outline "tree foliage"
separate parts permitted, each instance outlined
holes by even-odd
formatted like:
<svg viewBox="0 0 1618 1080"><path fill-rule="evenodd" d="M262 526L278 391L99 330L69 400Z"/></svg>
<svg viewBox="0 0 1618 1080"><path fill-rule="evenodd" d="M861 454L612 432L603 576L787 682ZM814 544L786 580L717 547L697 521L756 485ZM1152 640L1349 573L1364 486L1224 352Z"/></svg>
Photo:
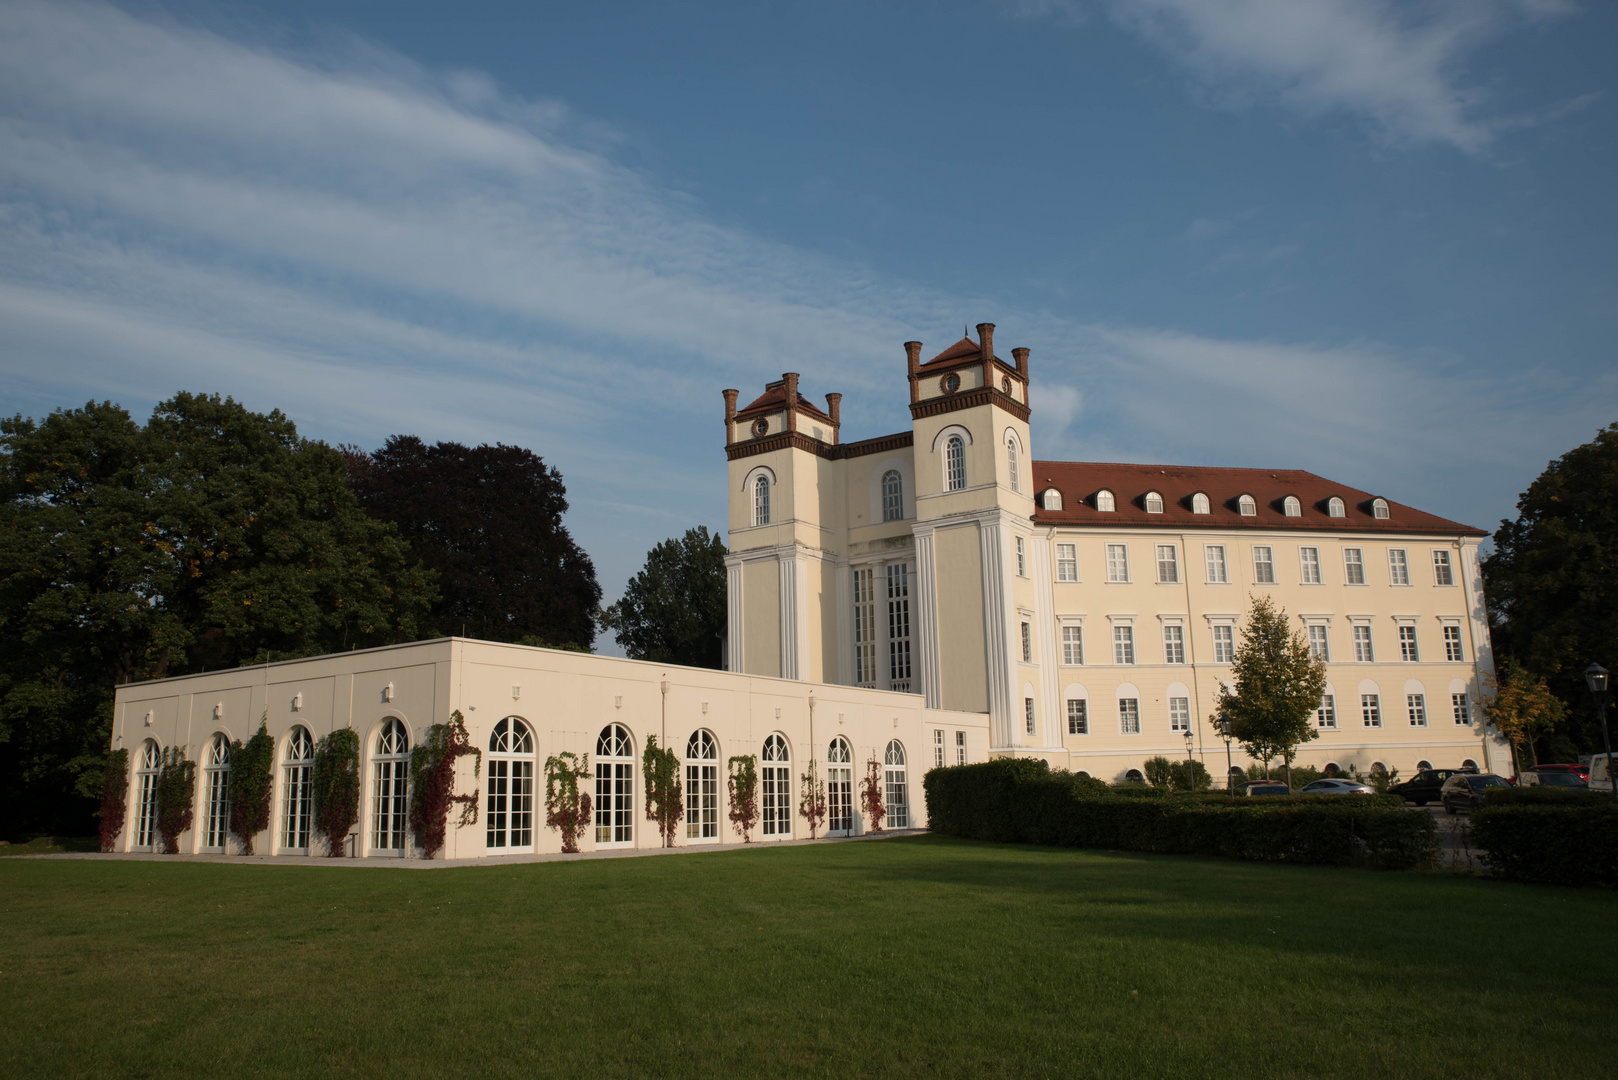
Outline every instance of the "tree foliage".
<svg viewBox="0 0 1618 1080"><path fill-rule="evenodd" d="M179 837L193 824L194 810L196 765L186 757L183 747L171 746L163 751L157 781L157 827L163 841L164 854L179 854Z"/></svg>
<svg viewBox="0 0 1618 1080"><path fill-rule="evenodd" d="M441 597L428 620L435 635L462 634L485 640L535 643L585 649L592 645L601 593L591 560L576 544L562 521L568 505L561 474L528 449L500 444L471 447L451 441L427 445L414 436L394 436L370 455L345 447L353 487L363 506L375 517L395 524L423 565L436 573Z"/></svg>
<svg viewBox="0 0 1618 1080"><path fill-rule="evenodd" d="M359 737L352 728L340 728L321 738L316 745L312 776L314 825L316 833L326 839L328 857L341 857L344 853L346 838L359 820L360 785L359 766Z"/></svg>
<svg viewBox="0 0 1618 1080"><path fill-rule="evenodd" d="M1519 770L1538 762L1532 747L1537 738L1556 729L1564 719L1565 709L1561 702L1551 691L1546 680L1529 671L1513 659L1507 658L1493 675L1485 677L1489 694L1485 700L1484 711L1489 723L1509 741L1512 747L1516 766Z"/></svg>
<svg viewBox="0 0 1618 1080"><path fill-rule="evenodd" d="M601 625L615 632L615 639L630 658L718 669L722 666L722 644L727 622L726 548L719 536L700 526L656 545L648 554L644 568L630 580L621 599L601 612Z"/></svg>
<svg viewBox="0 0 1618 1080"><path fill-rule="evenodd" d="M1143 764L1143 771L1148 783L1155 787L1162 787L1178 793L1191 791L1193 782L1197 791L1211 788L1211 777L1202 762L1187 758L1173 759L1155 755Z"/></svg>
<svg viewBox="0 0 1618 1080"><path fill-rule="evenodd" d="M674 750L660 748L656 734L648 734L643 754L643 772L647 819L657 824L664 847L672 847L677 827L684 814L679 762Z"/></svg>
<svg viewBox="0 0 1618 1080"><path fill-rule="evenodd" d="M254 854L254 837L269 827L275 752L275 741L267 732L267 713L258 730L245 744L238 740L232 745L229 761L229 829L242 841L244 854Z"/></svg>
<svg viewBox="0 0 1618 1080"><path fill-rule="evenodd" d="M279 411L261 415L226 397L181 394L158 405L144 428L117 405L95 402L36 421L18 416L0 422L0 631L9 646L0 653L0 825L6 835L40 831L88 833L110 730L114 688L131 681L414 639L433 595L431 576L414 565L393 529L366 516L349 489L343 456L323 444L304 439Z"/></svg>
<svg viewBox="0 0 1618 1080"><path fill-rule="evenodd" d="M1554 460L1518 499L1516 521L1503 521L1494 536L1495 550L1482 565L1496 650L1544 679L1551 693L1571 707L1555 727L1584 751L1600 749L1600 734L1581 673L1594 660L1609 668L1618 667L1618 423L1600 430L1594 439Z"/></svg>
<svg viewBox="0 0 1618 1080"><path fill-rule="evenodd" d="M1227 721L1230 735L1252 757L1267 765L1276 757L1290 759L1297 746L1318 737L1312 719L1324 693L1326 681L1325 664L1311 655L1302 633L1290 629L1283 609L1278 609L1267 595L1254 599L1235 651L1231 674L1235 692L1221 685L1218 711Z"/></svg>

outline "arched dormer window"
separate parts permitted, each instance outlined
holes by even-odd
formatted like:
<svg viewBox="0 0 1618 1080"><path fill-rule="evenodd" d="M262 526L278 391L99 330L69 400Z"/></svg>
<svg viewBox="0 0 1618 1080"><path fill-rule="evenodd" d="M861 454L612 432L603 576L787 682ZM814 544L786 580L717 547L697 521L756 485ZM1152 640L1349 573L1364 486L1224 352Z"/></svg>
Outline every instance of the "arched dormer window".
<svg viewBox="0 0 1618 1080"><path fill-rule="evenodd" d="M1020 471L1018 442L1014 433L1008 430L1005 440L1008 470L1011 490L1020 493Z"/></svg>
<svg viewBox="0 0 1618 1080"><path fill-rule="evenodd" d="M898 469L890 469L883 474L881 482L883 522L901 520L904 515L903 510L902 477Z"/></svg>
<svg viewBox="0 0 1618 1080"><path fill-rule="evenodd" d="M1116 501L1113 493L1107 489L1102 489L1094 496L1096 510L1102 512L1114 512L1116 508Z"/></svg>
<svg viewBox="0 0 1618 1080"><path fill-rule="evenodd" d="M1204 493L1199 492L1192 495L1191 505L1191 509L1194 514L1198 514L1205 515L1211 513L1211 505L1208 496Z"/></svg>
<svg viewBox="0 0 1618 1080"><path fill-rule="evenodd" d="M1147 513L1152 514L1162 514L1164 511L1164 501L1162 495L1155 491L1149 491L1144 498L1144 506Z"/></svg>
<svg viewBox="0 0 1618 1080"><path fill-rule="evenodd" d="M1334 496L1328 500L1327 508L1328 516L1334 518L1342 518L1346 516L1345 509L1345 505L1342 499Z"/></svg>
<svg viewBox="0 0 1618 1080"><path fill-rule="evenodd" d="M759 474L754 481L754 525L768 525L770 521L770 491L769 478L765 475Z"/></svg>
<svg viewBox="0 0 1618 1080"><path fill-rule="evenodd" d="M1256 501L1251 495L1243 494L1238 498L1238 507L1240 515L1245 516L1256 516L1257 510Z"/></svg>
<svg viewBox="0 0 1618 1080"><path fill-rule="evenodd" d="M964 490L966 486L965 442L960 435L951 435L945 445L945 460L946 490L951 491Z"/></svg>
<svg viewBox="0 0 1618 1080"><path fill-rule="evenodd" d="M1287 495L1283 501L1283 512L1286 517L1301 517L1301 503L1295 496Z"/></svg>
<svg viewBox="0 0 1618 1080"><path fill-rule="evenodd" d="M1384 499L1378 498L1374 498L1371 504L1373 517L1382 520L1387 520L1390 516L1389 508L1387 503Z"/></svg>
<svg viewBox="0 0 1618 1080"><path fill-rule="evenodd" d="M1047 511L1061 511L1063 507L1063 500L1062 493L1054 487L1046 488L1042 495L1042 508Z"/></svg>

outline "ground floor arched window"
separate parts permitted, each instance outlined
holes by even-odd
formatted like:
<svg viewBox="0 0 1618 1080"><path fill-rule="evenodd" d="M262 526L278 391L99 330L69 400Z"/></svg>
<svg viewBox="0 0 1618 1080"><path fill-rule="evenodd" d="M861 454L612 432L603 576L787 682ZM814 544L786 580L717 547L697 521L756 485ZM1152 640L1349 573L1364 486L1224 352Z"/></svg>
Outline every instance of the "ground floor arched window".
<svg viewBox="0 0 1618 1080"><path fill-rule="evenodd" d="M486 807L486 847L500 851L532 851L534 840L534 741L530 726L515 716L501 719L490 736Z"/></svg>
<svg viewBox="0 0 1618 1080"><path fill-rule="evenodd" d="M373 757L372 830L372 851L376 853L404 855L408 817L409 736L399 719L389 719L378 736Z"/></svg>
<svg viewBox="0 0 1618 1080"><path fill-rule="evenodd" d="M884 758L885 764L885 806L887 823L890 828L901 829L910 828L906 760L904 748L898 740L891 740L887 745Z"/></svg>
<svg viewBox="0 0 1618 1080"><path fill-rule="evenodd" d="M595 841L597 845L633 843L634 797L634 747L628 732L622 725L612 724L603 728L598 738L595 771Z"/></svg>
<svg viewBox="0 0 1618 1080"><path fill-rule="evenodd" d="M777 732L765 739L762 756L763 817L762 821L763 835L789 838L792 833L792 784L789 747L784 737Z"/></svg>
<svg viewBox="0 0 1618 1080"><path fill-rule="evenodd" d="M699 842L717 840L719 836L718 815L719 806L718 745L711 732L700 728L690 736L686 750L685 782L686 804L686 834L688 840Z"/></svg>
<svg viewBox="0 0 1618 1080"><path fill-rule="evenodd" d="M309 854L312 816L312 771L314 759L314 742L308 730L301 726L295 726L290 733L284 749L282 772L283 781L281 837L281 851L286 854Z"/></svg>
<svg viewBox="0 0 1618 1080"><path fill-rule="evenodd" d="M853 830L853 804L852 753L847 740L840 736L832 741L828 750L827 787L828 835L850 835Z"/></svg>
<svg viewBox="0 0 1618 1080"><path fill-rule="evenodd" d="M227 853L229 832L229 786L230 746L223 733L216 733L210 741L204 759L205 826L203 851L211 853Z"/></svg>
<svg viewBox="0 0 1618 1080"><path fill-rule="evenodd" d="M148 739L143 745L137 768L137 792L134 849L138 851L155 851L155 838L157 826L157 807L158 781L161 764L161 751L156 742Z"/></svg>

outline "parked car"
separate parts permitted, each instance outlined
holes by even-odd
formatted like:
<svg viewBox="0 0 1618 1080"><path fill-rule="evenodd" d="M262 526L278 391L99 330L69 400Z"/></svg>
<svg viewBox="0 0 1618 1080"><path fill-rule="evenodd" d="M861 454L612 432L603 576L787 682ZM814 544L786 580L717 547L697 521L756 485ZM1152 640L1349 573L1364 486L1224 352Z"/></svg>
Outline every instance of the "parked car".
<svg viewBox="0 0 1618 1080"><path fill-rule="evenodd" d="M1589 781L1590 765L1574 762L1573 764L1544 764L1532 766L1533 770L1541 773L1549 771L1569 773L1575 774L1585 781Z"/></svg>
<svg viewBox="0 0 1618 1080"><path fill-rule="evenodd" d="M1555 770L1539 767L1525 770L1517 776L1517 785L1522 786L1540 786L1576 789L1585 789L1589 786L1586 780L1576 772Z"/></svg>
<svg viewBox="0 0 1618 1080"><path fill-rule="evenodd" d="M1425 806L1430 801L1438 800L1446 783L1451 777L1461 774L1464 770L1454 769L1424 769L1408 780L1391 786L1388 793L1397 795L1418 806Z"/></svg>
<svg viewBox="0 0 1618 1080"><path fill-rule="evenodd" d="M1362 783L1352 780L1333 778L1324 778L1311 783L1301 790L1299 794L1323 794L1327 795L1338 794L1374 794L1373 789Z"/></svg>
<svg viewBox="0 0 1618 1080"><path fill-rule="evenodd" d="M1242 794L1249 796L1256 796L1291 795L1291 789L1285 782L1277 781L1251 781L1242 785Z"/></svg>
<svg viewBox="0 0 1618 1080"><path fill-rule="evenodd" d="M1446 811L1452 815L1462 808L1469 810L1476 809L1482 805L1485 794L1492 788L1504 788L1510 786L1505 779L1497 775L1485 773L1476 774L1456 772L1443 784L1440 797Z"/></svg>

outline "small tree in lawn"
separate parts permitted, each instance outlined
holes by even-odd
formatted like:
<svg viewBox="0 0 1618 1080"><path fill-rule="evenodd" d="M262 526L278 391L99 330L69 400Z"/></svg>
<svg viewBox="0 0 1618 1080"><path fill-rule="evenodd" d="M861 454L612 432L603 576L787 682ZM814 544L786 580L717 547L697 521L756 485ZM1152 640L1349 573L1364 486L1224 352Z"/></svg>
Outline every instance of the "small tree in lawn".
<svg viewBox="0 0 1618 1080"><path fill-rule="evenodd" d="M744 842L751 842L750 832L759 819L758 780L755 755L730 757L728 764L729 768L728 787L730 805L728 817L744 838Z"/></svg>
<svg viewBox="0 0 1618 1080"><path fill-rule="evenodd" d="M1262 761L1267 774L1270 761L1278 756L1289 761L1297 746L1318 737L1312 718L1322 699L1326 682L1325 664L1311 654L1303 634L1289 628L1283 609L1278 609L1267 595L1254 600L1237 646L1232 669L1234 692L1221 685L1218 711L1229 719L1231 735L1251 757Z"/></svg>
<svg viewBox="0 0 1618 1080"><path fill-rule="evenodd" d="M814 839L818 825L825 820L827 812L825 784L818 776L816 760L812 759L808 762L808 771L801 775L801 797L799 811L808 823L812 839Z"/></svg>
<svg viewBox="0 0 1618 1080"><path fill-rule="evenodd" d="M873 755L869 760L867 773L861 782L861 806L865 813L870 824L868 832L882 832L882 822L886 815L886 807L884 802L882 768Z"/></svg>
<svg viewBox="0 0 1618 1080"><path fill-rule="evenodd" d="M546 778L546 825L561 832L563 853L577 853L579 839L590 820L592 809L591 798L587 791L580 791L580 780L591 776L587 752L582 758L564 750L561 754L548 757L544 766Z"/></svg>
<svg viewBox="0 0 1618 1080"><path fill-rule="evenodd" d="M229 795L229 828L242 842L244 855L254 855L253 838L269 827L275 751L275 740L267 733L267 711L256 734L244 744L239 739L233 744L230 754Z"/></svg>
<svg viewBox="0 0 1618 1080"><path fill-rule="evenodd" d="M1514 769L1519 772L1538 760L1533 746L1537 736L1556 729L1564 718L1565 707L1551 692L1546 680L1535 675L1511 659L1507 659L1498 673L1484 677L1491 695L1484 705L1484 712L1490 724L1506 737L1512 748ZM1526 765L1523 760L1524 755L1530 760Z"/></svg>
<svg viewBox="0 0 1618 1080"><path fill-rule="evenodd" d="M646 818L656 823L665 847L672 847L676 830L684 812L678 759L672 749L659 749L657 735L648 735L643 755L643 774L646 797Z"/></svg>

